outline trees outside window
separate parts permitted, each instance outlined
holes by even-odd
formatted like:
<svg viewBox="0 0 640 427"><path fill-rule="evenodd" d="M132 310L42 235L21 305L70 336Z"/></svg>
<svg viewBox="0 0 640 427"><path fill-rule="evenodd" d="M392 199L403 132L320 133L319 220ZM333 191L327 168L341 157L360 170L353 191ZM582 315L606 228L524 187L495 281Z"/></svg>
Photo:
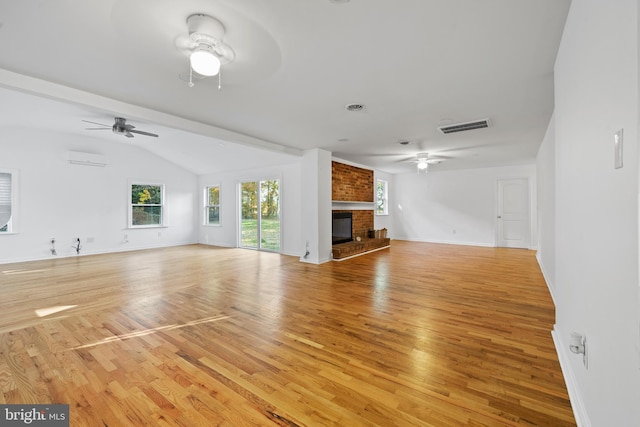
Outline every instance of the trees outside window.
<svg viewBox="0 0 640 427"><path fill-rule="evenodd" d="M388 183L384 180L378 179L376 182L376 215L388 215Z"/></svg>
<svg viewBox="0 0 640 427"><path fill-rule="evenodd" d="M131 184L131 213L130 222L132 227L159 226L163 226L163 212L164 186L152 184Z"/></svg>
<svg viewBox="0 0 640 427"><path fill-rule="evenodd" d="M241 212L240 247L276 251L280 251L280 181L275 179L272 180L242 182L240 186Z"/></svg>
<svg viewBox="0 0 640 427"><path fill-rule="evenodd" d="M205 194L205 225L220 225L220 186L212 186L206 187Z"/></svg>

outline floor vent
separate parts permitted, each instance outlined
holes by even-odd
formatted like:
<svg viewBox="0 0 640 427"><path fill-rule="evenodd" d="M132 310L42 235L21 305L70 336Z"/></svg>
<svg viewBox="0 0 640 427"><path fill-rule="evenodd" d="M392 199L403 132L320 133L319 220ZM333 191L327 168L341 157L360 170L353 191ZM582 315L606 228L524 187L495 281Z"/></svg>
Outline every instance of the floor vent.
<svg viewBox="0 0 640 427"><path fill-rule="evenodd" d="M454 124L442 126L438 127L438 128L442 133L446 134L465 131L483 128L487 128L490 124L488 119L479 120L470 122Z"/></svg>

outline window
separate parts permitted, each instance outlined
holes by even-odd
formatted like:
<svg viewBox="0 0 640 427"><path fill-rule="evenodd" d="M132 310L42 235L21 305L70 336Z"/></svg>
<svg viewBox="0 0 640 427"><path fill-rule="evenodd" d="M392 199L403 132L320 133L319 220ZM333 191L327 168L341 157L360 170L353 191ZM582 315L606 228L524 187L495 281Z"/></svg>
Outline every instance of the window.
<svg viewBox="0 0 640 427"><path fill-rule="evenodd" d="M387 190L388 185L387 181L379 179L376 182L376 215L388 215L388 188Z"/></svg>
<svg viewBox="0 0 640 427"><path fill-rule="evenodd" d="M16 207L16 174L13 172L0 170L0 233L10 233L14 231L14 222Z"/></svg>
<svg viewBox="0 0 640 427"><path fill-rule="evenodd" d="M205 225L220 225L220 196L219 192L220 190L219 186L212 186L210 187L206 187L205 196Z"/></svg>
<svg viewBox="0 0 640 427"><path fill-rule="evenodd" d="M164 186L151 184L131 184L131 204L130 227L163 226L163 214Z"/></svg>

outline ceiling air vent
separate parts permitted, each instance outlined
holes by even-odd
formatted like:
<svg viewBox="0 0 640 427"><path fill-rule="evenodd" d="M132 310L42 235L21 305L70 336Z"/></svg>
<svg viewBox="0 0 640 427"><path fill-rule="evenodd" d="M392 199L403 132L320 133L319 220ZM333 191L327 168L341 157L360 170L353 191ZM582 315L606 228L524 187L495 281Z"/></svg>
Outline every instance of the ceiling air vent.
<svg viewBox="0 0 640 427"><path fill-rule="evenodd" d="M488 119L479 120L470 122L454 124L447 125L438 127L438 128L442 133L446 134L471 130L483 128L487 128L490 123Z"/></svg>
<svg viewBox="0 0 640 427"><path fill-rule="evenodd" d="M349 104L345 106L345 108L347 111L351 111L353 112L357 111L361 111L365 108L364 104L359 104L355 103L353 104Z"/></svg>

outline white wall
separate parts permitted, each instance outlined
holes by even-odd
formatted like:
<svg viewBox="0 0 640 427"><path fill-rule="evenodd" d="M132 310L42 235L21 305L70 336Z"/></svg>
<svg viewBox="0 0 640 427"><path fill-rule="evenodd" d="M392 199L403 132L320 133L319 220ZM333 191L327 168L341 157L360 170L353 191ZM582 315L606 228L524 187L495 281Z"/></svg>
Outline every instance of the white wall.
<svg viewBox="0 0 640 427"><path fill-rule="evenodd" d="M606 426L627 426L640 424L640 364L638 274L638 0L603 1L599 0L575 0L572 4L555 66L556 190L556 259L555 292L557 307L557 322L554 333L563 369L581 425ZM582 359L568 351L568 340L572 331L586 333L589 362L588 369L582 364ZM614 132L624 128L624 168L614 169Z"/></svg>
<svg viewBox="0 0 640 427"><path fill-rule="evenodd" d="M495 246L496 242L497 183L498 179L521 178L529 178L531 204L532 248L536 245L535 195L535 165L529 165L449 171L431 171L425 175L412 173L395 175L393 189L393 235L395 239L484 246Z"/></svg>
<svg viewBox="0 0 640 427"><path fill-rule="evenodd" d="M538 153L536 168L537 183L538 233L538 247L537 258L552 295L555 300L555 277L556 271L555 246L556 228L555 224L556 210L556 195L555 130L555 115L550 120L547 131Z"/></svg>
<svg viewBox="0 0 640 427"><path fill-rule="evenodd" d="M0 168L17 169L19 176L19 207L16 234L0 235L0 263L50 258L50 240L55 237L58 256L76 256L72 243L78 236L82 243L81 254L88 254L158 247L192 243L196 240L194 189L197 181L196 176L139 148L123 137L121 141L108 142L89 137L85 138L30 129L2 128ZM141 229L128 229L128 179L148 180L165 184L166 213L169 226L165 228ZM89 152L106 155L110 160L108 167L96 167L71 165L66 160L68 150ZM128 243L123 242L125 233L128 237ZM87 238L93 238L93 242L87 242Z"/></svg>
<svg viewBox="0 0 640 427"><path fill-rule="evenodd" d="M302 215L301 198L302 191L301 182L301 163L295 163L286 165L241 171L237 171L219 174L212 174L204 175L199 178L198 205L199 242L205 244L229 247L237 247L239 243L237 233L239 217L239 195L238 184L243 181L253 181L271 179L279 179L281 194L281 230L282 234L281 253L288 255L300 256L304 255L304 248L301 242L301 219ZM220 226L204 226L204 190L206 186L220 185Z"/></svg>

